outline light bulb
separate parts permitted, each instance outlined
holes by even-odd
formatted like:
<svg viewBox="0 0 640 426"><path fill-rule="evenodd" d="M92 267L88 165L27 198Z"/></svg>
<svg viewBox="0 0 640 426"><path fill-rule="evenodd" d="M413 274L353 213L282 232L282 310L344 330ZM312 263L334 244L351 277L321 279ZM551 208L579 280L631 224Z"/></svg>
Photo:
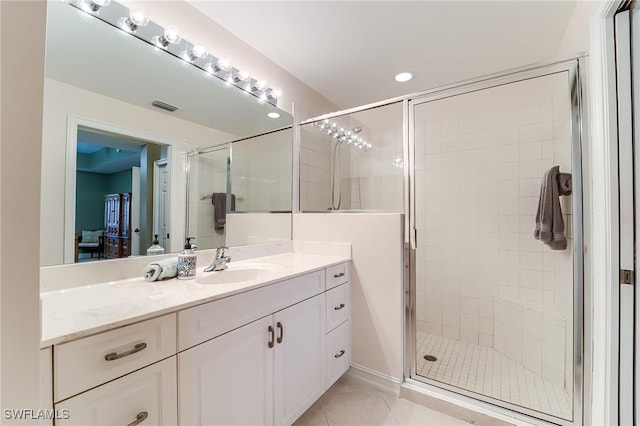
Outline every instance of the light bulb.
<svg viewBox="0 0 640 426"><path fill-rule="evenodd" d="M221 70L226 70L230 68L231 66L230 61L226 58L220 58L217 62L216 66Z"/></svg>
<svg viewBox="0 0 640 426"><path fill-rule="evenodd" d="M248 80L250 77L250 73L244 70L241 70L233 76L233 81L237 83L243 82Z"/></svg>
<svg viewBox="0 0 640 426"><path fill-rule="evenodd" d="M187 50L185 55L187 60L192 61L203 57L207 55L207 51L205 46L201 45L194 45L189 49Z"/></svg>
<svg viewBox="0 0 640 426"><path fill-rule="evenodd" d="M260 81L256 80L252 80L251 86L251 90L254 92L258 92L258 93L262 92L267 88L267 84L265 81L261 80ZM263 93L262 93L260 97L261 99L265 99L267 94Z"/></svg>
<svg viewBox="0 0 640 426"><path fill-rule="evenodd" d="M166 49L170 44L177 44L182 40L178 32L177 28L170 26L165 28L163 35L157 38L157 44Z"/></svg>
<svg viewBox="0 0 640 426"><path fill-rule="evenodd" d="M131 10L129 15L129 19L138 27L147 25L149 21L149 20L141 11L137 10Z"/></svg>
<svg viewBox="0 0 640 426"><path fill-rule="evenodd" d="M96 12L96 13L102 8L109 5L111 1L112 0L84 0L83 5L82 5L84 9L92 12Z"/></svg>
<svg viewBox="0 0 640 426"><path fill-rule="evenodd" d="M412 79L413 78L413 74L409 72L399 72L395 77L395 81L400 82L406 82Z"/></svg>
<svg viewBox="0 0 640 426"><path fill-rule="evenodd" d="M137 10L130 10L128 17L123 17L118 20L118 24L123 30L134 33L139 27L148 25L149 20L141 11Z"/></svg>

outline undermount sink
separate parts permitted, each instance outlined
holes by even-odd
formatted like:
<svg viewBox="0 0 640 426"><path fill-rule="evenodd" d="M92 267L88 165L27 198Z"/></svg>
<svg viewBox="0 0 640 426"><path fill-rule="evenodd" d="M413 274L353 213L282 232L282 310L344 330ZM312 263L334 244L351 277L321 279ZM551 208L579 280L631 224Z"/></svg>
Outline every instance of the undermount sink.
<svg viewBox="0 0 640 426"><path fill-rule="evenodd" d="M229 284L255 280L268 271L265 269L252 267L254 268L230 269L230 268L222 271L204 272L196 278L196 282L200 284Z"/></svg>

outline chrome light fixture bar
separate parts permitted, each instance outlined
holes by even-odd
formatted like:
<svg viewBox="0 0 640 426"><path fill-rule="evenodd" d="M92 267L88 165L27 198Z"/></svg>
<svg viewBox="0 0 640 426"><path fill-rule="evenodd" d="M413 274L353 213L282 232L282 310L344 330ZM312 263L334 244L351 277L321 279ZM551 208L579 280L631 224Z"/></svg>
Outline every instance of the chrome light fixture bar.
<svg viewBox="0 0 640 426"><path fill-rule="evenodd" d="M313 122L313 125L323 131L329 136L335 139L340 143L345 143L359 149L366 151L372 147L372 145L358 135L363 129L360 127L356 127L352 129L346 129L342 127L339 127L337 123L325 119L325 120Z"/></svg>
<svg viewBox="0 0 640 426"><path fill-rule="evenodd" d="M282 91L270 87L263 81L251 76L247 71L241 70L232 66L228 59L212 55L204 46L192 43L182 38L176 28L171 26L163 27L148 19L140 10L130 9L114 0L65 0L72 6L145 42L178 58L246 92L267 103L277 106Z"/></svg>

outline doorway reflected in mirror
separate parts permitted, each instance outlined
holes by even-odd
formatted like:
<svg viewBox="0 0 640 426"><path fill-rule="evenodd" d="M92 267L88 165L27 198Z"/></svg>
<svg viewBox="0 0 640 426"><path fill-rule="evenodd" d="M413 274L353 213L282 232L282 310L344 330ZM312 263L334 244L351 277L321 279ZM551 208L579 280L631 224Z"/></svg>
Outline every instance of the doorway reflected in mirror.
<svg viewBox="0 0 640 426"><path fill-rule="evenodd" d="M152 243L154 234L159 234L159 244L166 247L170 235L168 225L168 191L169 183L167 146L116 133L81 126L77 129L75 218L74 222L75 262L88 262L119 258L143 254Z"/></svg>

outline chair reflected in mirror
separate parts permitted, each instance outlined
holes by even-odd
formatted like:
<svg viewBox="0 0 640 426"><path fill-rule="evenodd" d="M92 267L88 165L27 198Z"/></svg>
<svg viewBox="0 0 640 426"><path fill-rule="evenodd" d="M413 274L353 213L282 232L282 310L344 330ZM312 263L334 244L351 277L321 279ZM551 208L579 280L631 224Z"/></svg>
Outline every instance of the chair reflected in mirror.
<svg viewBox="0 0 640 426"><path fill-rule="evenodd" d="M75 236L75 261L76 263L80 261L80 252L90 254L90 259L94 259L94 254L97 253L97 260L104 258L104 230L100 230L90 231L82 230L80 234L76 233ZM88 260L85 256L82 260Z"/></svg>

